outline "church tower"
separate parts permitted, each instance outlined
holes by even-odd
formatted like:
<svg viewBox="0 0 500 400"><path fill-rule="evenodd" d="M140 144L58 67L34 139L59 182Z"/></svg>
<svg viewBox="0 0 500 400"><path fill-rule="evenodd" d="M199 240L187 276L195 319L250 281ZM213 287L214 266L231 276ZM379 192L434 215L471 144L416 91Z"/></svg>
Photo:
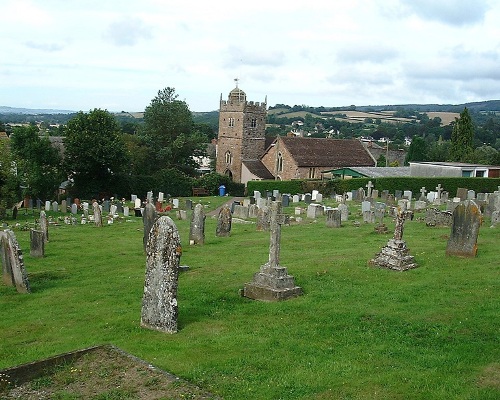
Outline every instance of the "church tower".
<svg viewBox="0 0 500 400"><path fill-rule="evenodd" d="M219 126L217 150L216 170L218 173L230 176L234 182L241 182L242 164L245 160L258 160L263 154L265 150L265 129L267 110L267 98L263 103L247 101L245 92L238 88L238 84L236 79L236 87L230 91L227 101L223 100L221 93L219 116Z"/></svg>

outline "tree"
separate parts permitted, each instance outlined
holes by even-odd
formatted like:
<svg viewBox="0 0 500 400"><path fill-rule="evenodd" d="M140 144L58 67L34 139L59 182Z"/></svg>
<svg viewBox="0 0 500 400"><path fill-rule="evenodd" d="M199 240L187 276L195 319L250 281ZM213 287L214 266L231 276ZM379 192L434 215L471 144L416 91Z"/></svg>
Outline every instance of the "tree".
<svg viewBox="0 0 500 400"><path fill-rule="evenodd" d="M10 207L15 201L19 200L19 183L13 167L13 162L10 147L10 140L6 139L0 141L0 218L4 218L6 214L6 209Z"/></svg>
<svg viewBox="0 0 500 400"><path fill-rule="evenodd" d="M17 167L17 173L23 188L23 195L38 197L44 199L50 199L54 198L57 188L64 178L60 167L61 161L61 156L58 150L52 146L48 138L39 136L39 132L36 126L31 125L27 126L15 127L10 137L12 154Z"/></svg>
<svg viewBox="0 0 500 400"><path fill-rule="evenodd" d="M89 195L96 196L101 193L112 193L116 185L116 174L123 171L127 166L127 161L124 142L117 121L107 110L95 109L87 113L80 112L68 122L65 143L65 166L69 176L74 180L74 189L79 196Z"/></svg>
<svg viewBox="0 0 500 400"><path fill-rule="evenodd" d="M460 118L456 120L452 131L451 138L450 161L461 162L466 162L471 160L473 152L474 130L474 126L467 108L465 108L460 115Z"/></svg>
<svg viewBox="0 0 500 400"><path fill-rule="evenodd" d="M144 114L144 128L141 135L150 151L149 164L149 173L162 168L174 168L189 174L194 174L197 164L192 156L203 156L208 138L198 130L195 129L191 112L185 102L178 100L173 88L168 87L159 91L157 95L146 108Z"/></svg>
<svg viewBox="0 0 500 400"><path fill-rule="evenodd" d="M406 154L405 164L407 164L411 161L427 161L427 153L428 149L425 140L419 136L413 137L411 145L409 147L407 155Z"/></svg>

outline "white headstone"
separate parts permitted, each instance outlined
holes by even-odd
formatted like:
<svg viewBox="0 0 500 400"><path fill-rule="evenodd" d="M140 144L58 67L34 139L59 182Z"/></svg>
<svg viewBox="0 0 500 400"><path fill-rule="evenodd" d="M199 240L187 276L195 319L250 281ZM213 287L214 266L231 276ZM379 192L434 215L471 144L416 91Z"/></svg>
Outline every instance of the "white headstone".
<svg viewBox="0 0 500 400"><path fill-rule="evenodd" d="M87 202L83 202L82 205L83 210L87 210L88 212L89 208L89 203Z"/></svg>
<svg viewBox="0 0 500 400"><path fill-rule="evenodd" d="M296 194L297 195L293 195L292 200L293 203L298 203L300 200L300 196Z"/></svg>
<svg viewBox="0 0 500 400"><path fill-rule="evenodd" d="M321 203L323 200L323 195L321 193L317 193L316 198L316 202Z"/></svg>
<svg viewBox="0 0 500 400"><path fill-rule="evenodd" d="M437 198L436 195L437 197L437 192L431 191L427 193L427 200L428 202L433 203L436 198Z"/></svg>
<svg viewBox="0 0 500 400"><path fill-rule="evenodd" d="M159 202L163 202L164 198L164 194L163 192L159 192L158 195L158 200Z"/></svg>
<svg viewBox="0 0 500 400"><path fill-rule="evenodd" d="M410 200L412 199L412 191L408 190L405 190L403 193L403 197L405 197Z"/></svg>
<svg viewBox="0 0 500 400"><path fill-rule="evenodd" d="M135 202L134 200L135 205L134 203L134 208L138 209L141 208L141 201L140 199L136 197Z"/></svg>
<svg viewBox="0 0 500 400"><path fill-rule="evenodd" d="M45 204L45 211L50 211L51 209L51 205L50 201L46 201Z"/></svg>
<svg viewBox="0 0 500 400"><path fill-rule="evenodd" d="M371 210L371 203L368 201L363 201L361 205L362 207L362 211L363 213Z"/></svg>
<svg viewBox="0 0 500 400"><path fill-rule="evenodd" d="M124 216L127 217L129 216L129 208L128 206L124 206L123 211Z"/></svg>
<svg viewBox="0 0 500 400"><path fill-rule="evenodd" d="M173 200L172 198L173 208L176 209L179 207L179 200L178 198L174 198Z"/></svg>
<svg viewBox="0 0 500 400"><path fill-rule="evenodd" d="M134 204L137 198L137 195L133 194L131 196L131 202L134 202Z"/></svg>
<svg viewBox="0 0 500 400"><path fill-rule="evenodd" d="M318 190L312 190L311 196L311 200L313 201L317 201L316 198L317 200L317 196L319 192Z"/></svg>

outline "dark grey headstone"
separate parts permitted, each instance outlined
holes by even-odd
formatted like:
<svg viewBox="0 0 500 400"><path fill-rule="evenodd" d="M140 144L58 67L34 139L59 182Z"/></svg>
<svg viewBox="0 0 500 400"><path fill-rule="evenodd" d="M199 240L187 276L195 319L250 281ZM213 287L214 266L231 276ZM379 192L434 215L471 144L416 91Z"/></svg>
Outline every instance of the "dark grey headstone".
<svg viewBox="0 0 500 400"><path fill-rule="evenodd" d="M288 194L283 194L282 197L282 205L283 207L287 207L289 206L290 198Z"/></svg>
<svg viewBox="0 0 500 400"><path fill-rule="evenodd" d="M8 256L10 259L10 265L12 273L12 279L17 291L20 293L29 293L31 292L27 274L25 269L23 255L20 247L13 231L7 229L6 232L9 244L8 245Z"/></svg>
<svg viewBox="0 0 500 400"><path fill-rule="evenodd" d="M340 228L341 226L341 213L339 209L329 209L325 211L326 217L326 227L333 228Z"/></svg>
<svg viewBox="0 0 500 400"><path fill-rule="evenodd" d="M105 200L102 205L102 210L103 212L108 213L110 212L110 202L109 200Z"/></svg>
<svg viewBox="0 0 500 400"><path fill-rule="evenodd" d="M169 333L177 333L177 326L178 310L177 297L179 265L182 250L178 230L171 218L163 216L156 220L151 229L146 248L147 257L144 290L141 315L141 326L146 328Z"/></svg>
<svg viewBox="0 0 500 400"><path fill-rule="evenodd" d="M31 229L30 232L30 256L35 257L44 257L44 244L45 244L43 231Z"/></svg>
<svg viewBox="0 0 500 400"><path fill-rule="evenodd" d="M0 259L2 266L2 280L5 285L10 286L14 286L14 282L13 278L10 253L10 248L9 237L6 231L0 231Z"/></svg>
<svg viewBox="0 0 500 400"><path fill-rule="evenodd" d="M479 208L473 200L465 200L457 205L453 212L453 219L450 236L447 244L446 255L469 257L475 257L477 253L477 241L479 230L481 223L481 213Z"/></svg>
<svg viewBox="0 0 500 400"><path fill-rule="evenodd" d="M186 199L185 205L186 203L185 209L188 210L192 210L193 208L193 204L192 200L188 199Z"/></svg>

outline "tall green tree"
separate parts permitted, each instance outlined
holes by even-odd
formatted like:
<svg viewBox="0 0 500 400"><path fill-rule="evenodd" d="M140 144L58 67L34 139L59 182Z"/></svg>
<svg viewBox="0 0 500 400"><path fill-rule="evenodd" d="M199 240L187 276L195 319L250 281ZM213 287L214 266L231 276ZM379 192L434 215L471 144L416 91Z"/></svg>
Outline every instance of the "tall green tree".
<svg viewBox="0 0 500 400"><path fill-rule="evenodd" d="M61 162L62 158L58 150L52 146L47 137L40 137L38 128L33 125L27 126L15 127L10 137L12 154L17 167L17 173L23 189L23 195L27 195L44 199L51 199L55 198L57 189L64 178L61 167Z"/></svg>
<svg viewBox="0 0 500 400"><path fill-rule="evenodd" d="M474 127L471 117L467 108L465 108L460 115L460 118L456 120L452 131L451 138L450 161L459 162L467 162L471 161L473 155Z"/></svg>
<svg viewBox="0 0 500 400"><path fill-rule="evenodd" d="M6 214L6 209L12 206L16 201L20 200L19 183L15 170L11 153L10 144L8 139L0 140L0 218L4 218Z"/></svg>
<svg viewBox="0 0 500 400"><path fill-rule="evenodd" d="M405 164L407 164L411 161L426 161L427 159L428 147L426 141L422 137L418 136L414 136L408 150L405 161Z"/></svg>
<svg viewBox="0 0 500 400"><path fill-rule="evenodd" d="M144 127L141 135L150 151L149 158L149 173L153 172L163 168L173 168L190 174L194 173L197 163L191 156L203 156L208 139L205 135L195 128L191 112L188 106L184 101L178 100L178 96L173 88L168 87L159 91L157 95L146 108L144 114Z"/></svg>
<svg viewBox="0 0 500 400"><path fill-rule="evenodd" d="M75 194L79 196L96 196L102 193L113 193L117 183L117 174L121 173L128 167L125 146L119 125L112 114L105 110L95 109L87 113L80 112L67 123L65 143L65 167L68 174L73 180Z"/></svg>

